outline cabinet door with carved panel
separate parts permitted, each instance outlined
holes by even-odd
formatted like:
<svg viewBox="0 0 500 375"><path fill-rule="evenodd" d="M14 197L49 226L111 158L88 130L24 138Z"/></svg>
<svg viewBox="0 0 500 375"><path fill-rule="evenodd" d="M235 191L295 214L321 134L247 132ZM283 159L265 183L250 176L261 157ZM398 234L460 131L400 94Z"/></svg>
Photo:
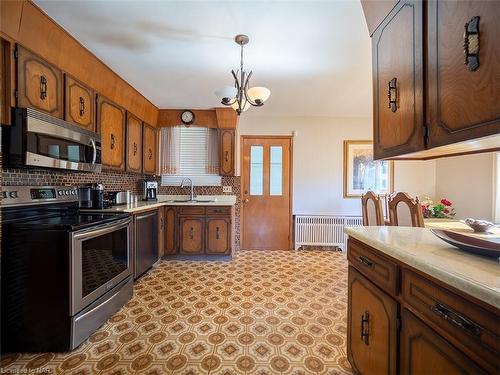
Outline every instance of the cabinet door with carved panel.
<svg viewBox="0 0 500 375"><path fill-rule="evenodd" d="M165 223L164 234L164 241L163 250L165 255L173 255L177 253L177 244L176 240L177 224L177 215L175 207L165 207L165 220L164 225Z"/></svg>
<svg viewBox="0 0 500 375"><path fill-rule="evenodd" d="M221 129L219 131L219 147L220 151L219 160L220 168L220 175L225 176L235 176L235 166L236 138L235 140L236 134L235 130Z"/></svg>
<svg viewBox="0 0 500 375"><path fill-rule="evenodd" d="M143 173L148 174L156 174L157 154L157 132L155 128L144 123L143 130Z"/></svg>
<svg viewBox="0 0 500 375"><path fill-rule="evenodd" d="M102 160L104 166L112 169L125 170L125 110L109 100L99 95L97 102L97 128L101 136Z"/></svg>
<svg viewBox="0 0 500 375"><path fill-rule="evenodd" d="M95 131L95 94L93 90L88 87L67 74L65 74L65 104L64 119L82 127L90 131Z"/></svg>
<svg viewBox="0 0 500 375"><path fill-rule="evenodd" d="M180 217L180 254L204 254L204 241L205 237L204 232L205 225L204 218L200 217Z"/></svg>
<svg viewBox="0 0 500 375"><path fill-rule="evenodd" d="M397 370L397 314L398 306L397 302L380 290L351 266L349 266L348 275L348 291L349 295L348 312L348 333L347 337L348 359L356 372L362 374L395 374Z"/></svg>
<svg viewBox="0 0 500 375"><path fill-rule="evenodd" d="M43 111L51 115L59 118L63 118L63 76L60 70L37 55L31 52L17 44L17 107L28 107Z"/></svg>
<svg viewBox="0 0 500 375"><path fill-rule="evenodd" d="M165 238L165 231L166 227L165 214L165 208L161 206L158 210L158 255L160 258L165 254L164 250Z"/></svg>
<svg viewBox="0 0 500 375"><path fill-rule="evenodd" d="M402 321L400 350L401 374L487 374L484 370L480 368L466 356L454 347L405 308L402 312Z"/></svg>
<svg viewBox="0 0 500 375"><path fill-rule="evenodd" d="M209 217L206 221L206 231L207 241L206 254L218 254L223 255L231 253L231 223L230 219L226 218Z"/></svg>
<svg viewBox="0 0 500 375"><path fill-rule="evenodd" d="M126 167L127 171L139 173L142 172L142 158L143 154L142 150L143 140L143 129L142 122L137 118L127 111L126 143L126 149L127 147L126 156Z"/></svg>
<svg viewBox="0 0 500 375"><path fill-rule="evenodd" d="M378 159L424 150L425 146L423 127L424 123L423 114L423 49L422 42L423 34L422 1L400 1L373 34L372 43L374 114L374 157Z"/></svg>
<svg viewBox="0 0 500 375"><path fill-rule="evenodd" d="M428 1L428 67L429 97L427 109L428 124L430 128L429 147L433 147L500 133L500 1Z"/></svg>

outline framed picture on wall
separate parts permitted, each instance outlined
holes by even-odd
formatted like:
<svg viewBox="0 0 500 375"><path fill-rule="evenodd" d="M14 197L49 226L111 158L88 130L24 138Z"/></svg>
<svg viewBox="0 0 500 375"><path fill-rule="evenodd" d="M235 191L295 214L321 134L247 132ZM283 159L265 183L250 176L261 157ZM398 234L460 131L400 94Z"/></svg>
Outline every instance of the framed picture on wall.
<svg viewBox="0 0 500 375"><path fill-rule="evenodd" d="M393 178L394 172L394 165L393 161L373 161L373 141L344 140L344 164L343 168L344 186L344 198L351 198L361 197L364 193L370 190L378 194L388 194L394 191L394 186Z"/></svg>

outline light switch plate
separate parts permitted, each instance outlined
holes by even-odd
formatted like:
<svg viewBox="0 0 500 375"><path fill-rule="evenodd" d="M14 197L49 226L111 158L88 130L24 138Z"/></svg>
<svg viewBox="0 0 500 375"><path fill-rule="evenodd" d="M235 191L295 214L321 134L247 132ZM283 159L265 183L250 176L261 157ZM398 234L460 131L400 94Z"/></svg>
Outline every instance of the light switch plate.
<svg viewBox="0 0 500 375"><path fill-rule="evenodd" d="M223 186L223 193L232 193L232 186Z"/></svg>

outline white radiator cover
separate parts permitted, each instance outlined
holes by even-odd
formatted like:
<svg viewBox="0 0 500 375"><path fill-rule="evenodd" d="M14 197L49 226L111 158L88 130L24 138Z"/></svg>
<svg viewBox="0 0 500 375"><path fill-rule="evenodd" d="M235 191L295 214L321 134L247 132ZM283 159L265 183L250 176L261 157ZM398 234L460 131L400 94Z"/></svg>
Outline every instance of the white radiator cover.
<svg viewBox="0 0 500 375"><path fill-rule="evenodd" d="M295 215L295 250L304 245L329 246L337 246L344 251L347 249L347 236L344 232L344 226L362 226L362 217L352 216L341 216L299 215Z"/></svg>

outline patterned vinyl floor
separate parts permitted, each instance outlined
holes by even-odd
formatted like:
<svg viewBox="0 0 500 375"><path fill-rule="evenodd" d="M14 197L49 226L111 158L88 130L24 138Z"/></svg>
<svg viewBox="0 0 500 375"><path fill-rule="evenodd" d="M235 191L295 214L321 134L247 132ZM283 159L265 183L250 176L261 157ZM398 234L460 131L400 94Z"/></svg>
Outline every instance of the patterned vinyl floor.
<svg viewBox="0 0 500 375"><path fill-rule="evenodd" d="M182 375L207 374L341 374L352 373L346 357L346 318L347 262L344 254L330 251L241 251L234 256L232 261L163 261L136 284L134 298L74 352L65 354L48 353L40 354L7 354L1 360L0 373L25 373L66 374L178 374Z"/></svg>

